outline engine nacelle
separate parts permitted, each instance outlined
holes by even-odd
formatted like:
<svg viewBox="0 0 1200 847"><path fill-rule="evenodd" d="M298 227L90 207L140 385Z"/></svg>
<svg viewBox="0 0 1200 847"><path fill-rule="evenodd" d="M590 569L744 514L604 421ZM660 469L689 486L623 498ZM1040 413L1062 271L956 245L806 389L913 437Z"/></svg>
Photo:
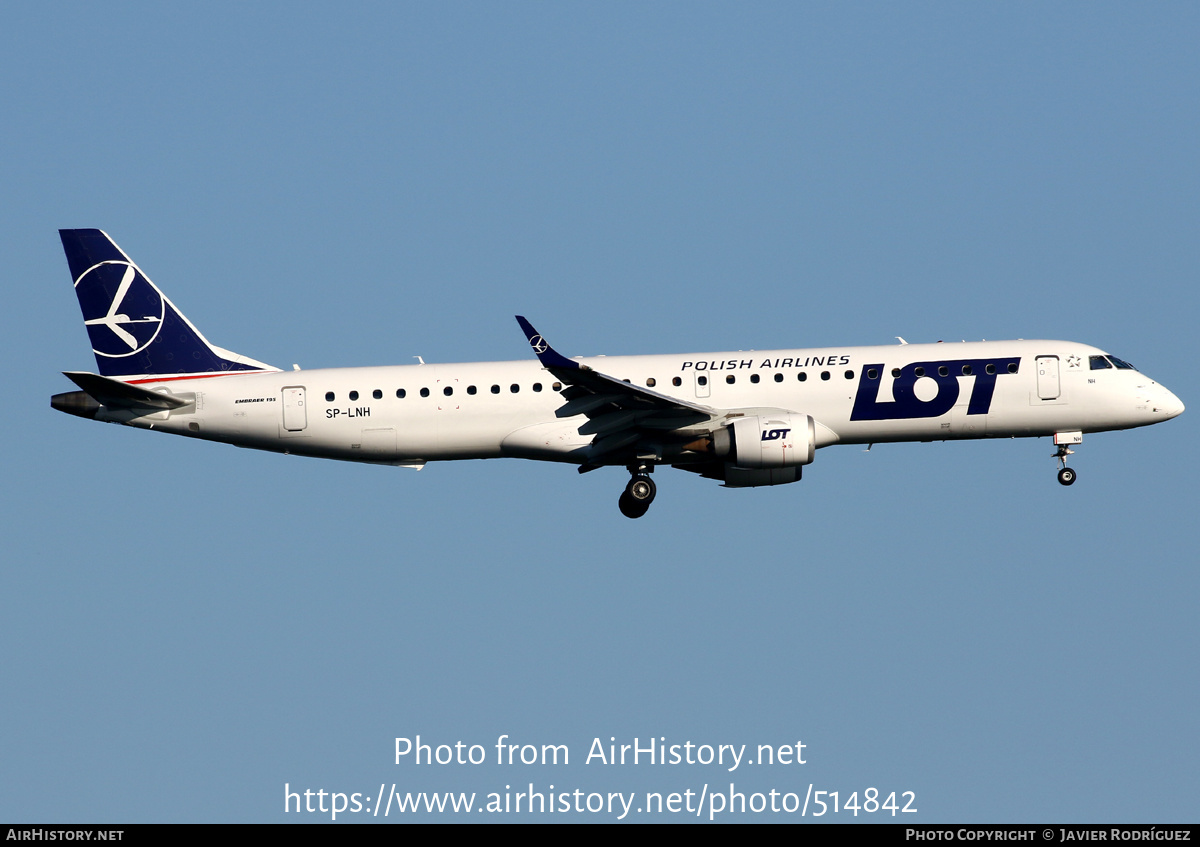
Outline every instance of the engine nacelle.
<svg viewBox="0 0 1200 847"><path fill-rule="evenodd" d="M713 453L726 461L727 467L754 470L797 468L813 461L816 447L815 420L809 415L780 413L779 414L748 416L737 419L713 433ZM799 477L798 472L789 479L780 481L793 481ZM779 484L769 482L755 484Z"/></svg>

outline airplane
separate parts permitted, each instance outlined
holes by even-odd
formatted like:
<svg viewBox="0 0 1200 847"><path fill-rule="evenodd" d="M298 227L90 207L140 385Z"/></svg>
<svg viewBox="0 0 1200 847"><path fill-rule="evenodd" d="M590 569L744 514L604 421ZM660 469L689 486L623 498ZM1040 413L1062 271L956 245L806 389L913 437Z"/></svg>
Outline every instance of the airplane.
<svg viewBox="0 0 1200 847"><path fill-rule="evenodd" d="M60 235L99 372L63 372L80 390L53 395L51 407L80 417L275 452L422 469L427 462L468 459L517 458L574 464L580 474L606 466L625 467L630 479L618 499L619 510L630 519L644 516L657 493L650 473L664 465L699 474L732 489L796 483L818 449L833 445L990 438L1053 437L1060 484L1072 485L1078 477L1066 461L1085 434L1145 426L1174 418L1185 410L1179 398L1120 358L1077 342L1029 340L885 345L667 355L569 358L556 351L523 315L515 317L534 355L532 360L323 369L285 371L211 344L107 234L98 229L64 229Z"/></svg>

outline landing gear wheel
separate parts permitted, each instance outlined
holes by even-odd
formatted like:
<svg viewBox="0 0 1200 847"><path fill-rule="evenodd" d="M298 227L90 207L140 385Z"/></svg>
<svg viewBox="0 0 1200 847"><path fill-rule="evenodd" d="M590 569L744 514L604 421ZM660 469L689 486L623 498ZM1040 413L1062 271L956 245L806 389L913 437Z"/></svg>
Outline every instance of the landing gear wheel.
<svg viewBox="0 0 1200 847"><path fill-rule="evenodd" d="M618 505L623 515L630 518L639 518L646 513L656 494L656 487L654 483L644 470L631 467L632 476L624 491L619 498Z"/></svg>
<svg viewBox="0 0 1200 847"><path fill-rule="evenodd" d="M632 519L641 518L648 510L649 505L647 502L634 500L627 492L623 492L619 499L618 504L620 510L623 515Z"/></svg>
<svg viewBox="0 0 1200 847"><path fill-rule="evenodd" d="M643 504L647 507L653 502L656 494L656 486L649 476L638 474L631 479L625 490L625 495L635 502Z"/></svg>
<svg viewBox="0 0 1200 847"><path fill-rule="evenodd" d="M1074 453L1066 443L1058 445L1057 450L1053 457L1057 459L1060 466L1057 476L1059 483L1065 486L1071 485L1076 481L1077 475L1075 471L1066 466L1067 457ZM1078 437L1075 442L1078 443ZM1058 437L1056 434L1056 441Z"/></svg>

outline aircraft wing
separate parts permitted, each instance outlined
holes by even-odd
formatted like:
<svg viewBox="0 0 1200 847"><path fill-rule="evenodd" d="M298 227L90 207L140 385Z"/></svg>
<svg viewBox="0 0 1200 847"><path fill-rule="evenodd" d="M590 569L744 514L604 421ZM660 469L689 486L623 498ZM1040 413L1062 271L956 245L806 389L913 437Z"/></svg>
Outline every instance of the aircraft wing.
<svg viewBox="0 0 1200 847"><path fill-rule="evenodd" d="M667 432L723 418L724 413L711 407L668 396L600 372L557 353L523 316L515 316L542 366L567 386L561 393L566 403L555 412L558 418L567 418L582 414L589 420L579 428L580 434L594 434L590 452L591 462L634 444L644 436L661 439Z"/></svg>

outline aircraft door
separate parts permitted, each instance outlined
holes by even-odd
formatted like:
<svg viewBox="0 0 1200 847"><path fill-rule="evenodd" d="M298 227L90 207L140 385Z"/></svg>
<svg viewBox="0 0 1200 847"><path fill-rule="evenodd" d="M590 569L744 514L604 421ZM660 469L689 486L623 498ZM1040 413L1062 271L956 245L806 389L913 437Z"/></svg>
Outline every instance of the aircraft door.
<svg viewBox="0 0 1200 847"><path fill-rule="evenodd" d="M1036 358L1038 395L1041 400L1054 400L1060 396L1059 361L1058 356L1040 356Z"/></svg>
<svg viewBox="0 0 1200 847"><path fill-rule="evenodd" d="M283 423L284 429L290 432L296 432L303 431L306 427L305 387L300 386L284 387L282 391L283 409Z"/></svg>

